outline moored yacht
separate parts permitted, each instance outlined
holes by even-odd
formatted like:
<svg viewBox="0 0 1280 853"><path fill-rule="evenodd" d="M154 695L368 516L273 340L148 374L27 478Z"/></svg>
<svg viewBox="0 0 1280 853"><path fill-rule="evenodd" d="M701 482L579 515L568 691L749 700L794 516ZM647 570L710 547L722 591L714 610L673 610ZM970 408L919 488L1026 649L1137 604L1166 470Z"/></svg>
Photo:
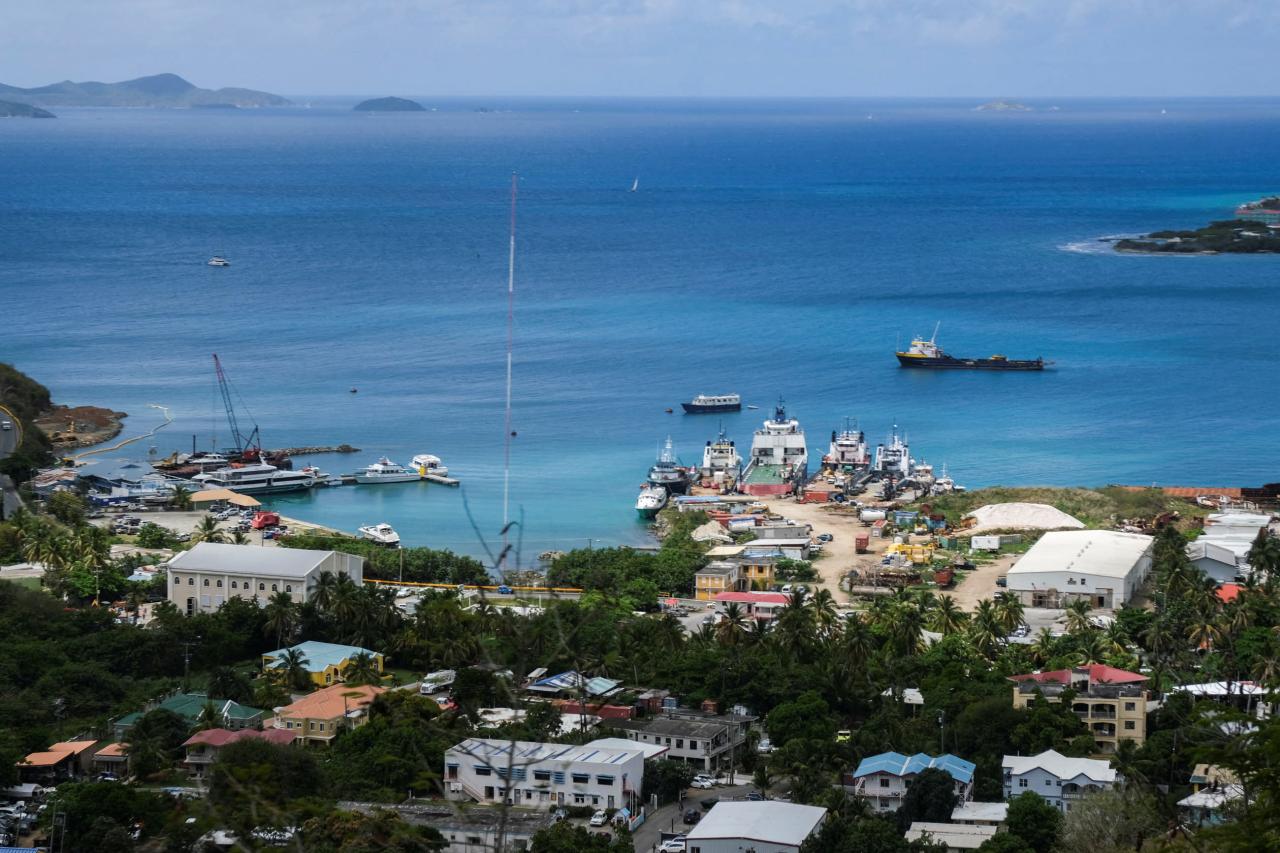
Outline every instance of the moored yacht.
<svg viewBox="0 0 1280 853"><path fill-rule="evenodd" d="M362 526L358 528L361 538L386 546L397 546L401 543L399 534L388 523Z"/></svg>
<svg viewBox="0 0 1280 853"><path fill-rule="evenodd" d="M206 265L218 267L226 267L230 266L230 262L225 258L221 256L213 256L208 261Z"/></svg>
<svg viewBox="0 0 1280 853"><path fill-rule="evenodd" d="M432 475L443 477L447 475L449 470L438 456L427 454L418 454L413 457L409 466L421 476Z"/></svg>
<svg viewBox="0 0 1280 853"><path fill-rule="evenodd" d="M685 494L693 480L693 475L691 471L681 466L679 461L674 452L672 439L668 436L656 462L650 468L647 481L650 485L664 488L668 494Z"/></svg>
<svg viewBox="0 0 1280 853"><path fill-rule="evenodd" d="M704 481L710 481L717 485L732 485L740 477L742 461L734 442L728 439L722 426L718 436L713 442L709 440L705 446L700 474Z"/></svg>
<svg viewBox="0 0 1280 853"><path fill-rule="evenodd" d="M652 518L667 504L668 494L665 487L647 484L641 488L635 507L642 518Z"/></svg>
<svg viewBox="0 0 1280 853"><path fill-rule="evenodd" d="M741 410L741 399L738 393L722 395L698 395L692 401L681 403L682 407L686 413L694 414L724 412L735 412Z"/></svg>
<svg viewBox="0 0 1280 853"><path fill-rule="evenodd" d="M225 488L247 494L276 493L309 489L315 485L315 476L302 471L283 470L267 463L253 463L240 465L230 465L211 472L198 474L190 479L204 489Z"/></svg>
<svg viewBox="0 0 1280 853"><path fill-rule="evenodd" d="M372 484L406 482L420 480L421 476L417 471L405 467L391 461L387 457L382 457L375 463L356 473L355 477L357 484Z"/></svg>
<svg viewBox="0 0 1280 853"><path fill-rule="evenodd" d="M807 448L804 433L797 419L788 417L782 400L780 398L772 419L766 421L753 435L750 463L743 477L742 491L751 495L791 495L807 476Z"/></svg>

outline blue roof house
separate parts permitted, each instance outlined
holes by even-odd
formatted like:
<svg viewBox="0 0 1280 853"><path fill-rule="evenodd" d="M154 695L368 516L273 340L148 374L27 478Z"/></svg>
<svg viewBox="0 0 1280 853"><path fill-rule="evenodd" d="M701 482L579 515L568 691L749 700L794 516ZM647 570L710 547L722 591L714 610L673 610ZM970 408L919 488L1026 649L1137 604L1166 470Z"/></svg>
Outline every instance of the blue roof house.
<svg viewBox="0 0 1280 853"><path fill-rule="evenodd" d="M955 790L962 804L971 800L975 767L973 763L949 754L934 757L921 753L909 756L894 752L888 752L865 758L851 774L844 774L843 785L857 796L866 799L875 812L896 812L900 806L902 799L915 778L926 769L939 769L949 774L955 782Z"/></svg>

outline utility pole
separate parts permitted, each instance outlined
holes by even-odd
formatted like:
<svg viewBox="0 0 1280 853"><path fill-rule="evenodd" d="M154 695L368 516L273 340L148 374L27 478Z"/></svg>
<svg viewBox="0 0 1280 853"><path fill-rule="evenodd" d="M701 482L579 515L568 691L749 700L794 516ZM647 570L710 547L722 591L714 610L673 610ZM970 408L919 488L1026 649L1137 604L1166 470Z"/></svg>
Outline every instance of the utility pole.
<svg viewBox="0 0 1280 853"><path fill-rule="evenodd" d="M191 657L191 648L196 645L196 641L188 641L182 643L184 650L184 664L183 687L183 693L189 692L189 668Z"/></svg>
<svg viewBox="0 0 1280 853"><path fill-rule="evenodd" d="M945 754L945 710L939 710L938 721L940 728L940 754Z"/></svg>

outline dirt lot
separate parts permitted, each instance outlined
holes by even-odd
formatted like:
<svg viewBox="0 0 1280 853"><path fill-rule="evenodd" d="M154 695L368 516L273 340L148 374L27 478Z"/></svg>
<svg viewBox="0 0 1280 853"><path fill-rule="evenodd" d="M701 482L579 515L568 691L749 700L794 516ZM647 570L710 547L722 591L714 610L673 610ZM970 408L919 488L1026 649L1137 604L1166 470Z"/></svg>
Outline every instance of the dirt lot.
<svg viewBox="0 0 1280 853"><path fill-rule="evenodd" d="M997 578L1006 574L1019 555L1008 554L999 556L994 562L979 565L974 571L968 573L954 589L945 593L951 595L962 609L969 612L974 611L979 600L993 597L1000 589L995 583Z"/></svg>

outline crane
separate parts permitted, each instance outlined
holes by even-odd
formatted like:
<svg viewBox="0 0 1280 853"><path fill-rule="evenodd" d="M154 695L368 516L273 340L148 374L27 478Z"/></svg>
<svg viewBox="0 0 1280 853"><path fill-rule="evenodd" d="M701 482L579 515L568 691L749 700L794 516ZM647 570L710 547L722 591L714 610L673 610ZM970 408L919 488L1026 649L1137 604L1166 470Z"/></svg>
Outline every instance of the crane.
<svg viewBox="0 0 1280 853"><path fill-rule="evenodd" d="M254 424L251 432L246 436L241 432L232 400L229 383L216 352L213 356L217 380L227 417L232 439L235 445L234 452L239 455L242 461L258 461L261 457L261 444L258 426Z"/></svg>

